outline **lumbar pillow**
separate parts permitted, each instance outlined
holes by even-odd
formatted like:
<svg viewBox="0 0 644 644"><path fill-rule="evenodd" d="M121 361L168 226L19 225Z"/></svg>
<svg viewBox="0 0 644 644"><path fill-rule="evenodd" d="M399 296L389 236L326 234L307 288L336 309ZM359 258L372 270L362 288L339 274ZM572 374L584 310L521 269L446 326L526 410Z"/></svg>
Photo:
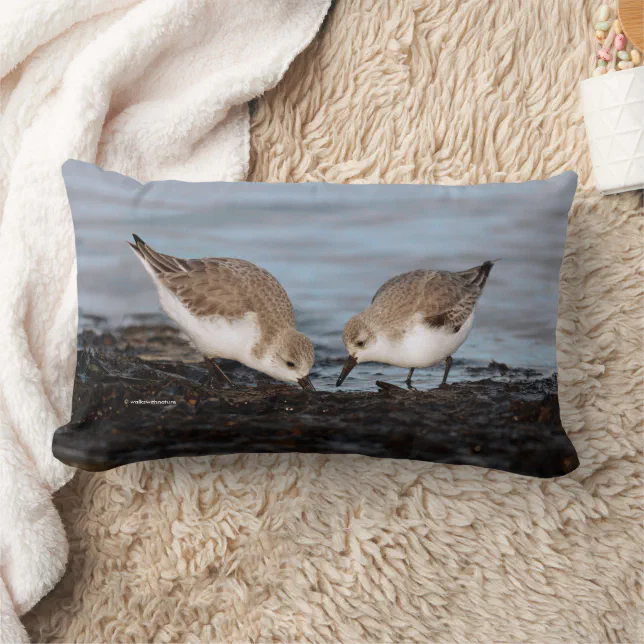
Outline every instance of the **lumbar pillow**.
<svg viewBox="0 0 644 644"><path fill-rule="evenodd" d="M414 185L363 185L151 182L147 184L71 159L62 168L76 230L79 307L78 356L72 420L54 434L53 453L66 463L94 471L141 460L186 455L285 451L343 453L477 465L537 476L560 476L577 467L577 454L562 428L558 408L555 339L559 276L569 209L576 189L576 175L569 172L546 181L461 187Z"/></svg>

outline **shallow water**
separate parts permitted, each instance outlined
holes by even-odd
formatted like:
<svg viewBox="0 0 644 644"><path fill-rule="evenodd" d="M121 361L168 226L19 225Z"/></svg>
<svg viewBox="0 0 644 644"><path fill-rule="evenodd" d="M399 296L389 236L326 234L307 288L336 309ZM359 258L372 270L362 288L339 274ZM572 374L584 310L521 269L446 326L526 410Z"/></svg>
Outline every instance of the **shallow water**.
<svg viewBox="0 0 644 644"><path fill-rule="evenodd" d="M473 332L455 356L449 381L472 380L472 369L494 361L516 367L529 367L547 375L555 370L555 331L558 297L558 277L565 236L565 219L539 211L538 204L506 203L498 210L489 206L472 212L443 205L427 213L425 203L413 202L396 211L372 203L368 209L355 205L333 210L312 205L278 212L249 202L214 213L138 209L104 199L86 205L92 216L84 216L76 198L74 216L77 238L79 299L81 328L93 325L87 314L103 316L109 328L149 319L152 324L160 320L156 289L126 243L135 232L158 251L183 257L224 256L245 258L271 271L285 287L295 307L299 329L310 336L316 346L317 363L311 376L318 389L333 389L345 351L340 337L345 321L368 305L377 288L393 275L419 268L462 270L499 257L478 306ZM363 364L357 366L345 382L345 389L373 390L377 379L403 384L408 370L383 365ZM436 387L442 379L443 365L415 372L414 383L420 388Z"/></svg>

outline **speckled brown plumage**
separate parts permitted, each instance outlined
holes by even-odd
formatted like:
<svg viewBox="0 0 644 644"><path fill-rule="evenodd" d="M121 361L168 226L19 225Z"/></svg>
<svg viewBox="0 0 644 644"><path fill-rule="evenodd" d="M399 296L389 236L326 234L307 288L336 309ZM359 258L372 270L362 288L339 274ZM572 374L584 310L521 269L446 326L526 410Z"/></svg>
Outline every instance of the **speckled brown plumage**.
<svg viewBox="0 0 644 644"><path fill-rule="evenodd" d="M255 313L261 333L260 344L264 346L271 343L276 333L285 326L295 328L295 316L289 297L279 282L267 271L246 260L231 258L182 259L159 253L135 235L136 245L131 244L135 251L141 255L153 270L157 279L177 297L192 314L198 317L221 316L230 319L239 319L248 313Z"/></svg>
<svg viewBox="0 0 644 644"><path fill-rule="evenodd" d="M488 261L480 266L460 272L454 272L427 270L416 270L393 277L380 287L372 299L372 303L366 312L370 320L386 322L386 329L390 336L402 335L410 318L417 314L421 314L425 323L432 327L444 327L456 333L471 314L487 280L493 263Z"/></svg>

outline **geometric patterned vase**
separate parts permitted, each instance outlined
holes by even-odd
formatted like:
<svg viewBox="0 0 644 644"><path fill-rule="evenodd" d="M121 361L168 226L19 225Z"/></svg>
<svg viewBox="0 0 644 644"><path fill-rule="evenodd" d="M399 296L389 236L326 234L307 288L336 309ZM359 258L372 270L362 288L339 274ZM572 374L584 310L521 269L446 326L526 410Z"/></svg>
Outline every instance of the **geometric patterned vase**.
<svg viewBox="0 0 644 644"><path fill-rule="evenodd" d="M597 77L581 81L581 97L596 186L604 195L644 188L644 66L628 70L616 71Z"/></svg>

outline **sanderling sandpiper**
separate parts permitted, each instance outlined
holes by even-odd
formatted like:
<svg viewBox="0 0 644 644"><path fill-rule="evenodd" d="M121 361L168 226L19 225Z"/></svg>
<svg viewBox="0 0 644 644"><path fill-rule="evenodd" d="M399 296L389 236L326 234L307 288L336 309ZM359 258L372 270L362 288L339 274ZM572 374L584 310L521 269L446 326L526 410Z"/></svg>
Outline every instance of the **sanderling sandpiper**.
<svg viewBox="0 0 644 644"><path fill-rule="evenodd" d="M336 383L339 387L356 364L373 361L411 369L405 382L409 387L415 368L424 368L445 360L445 370L441 385L445 385L452 362L451 356L466 340L472 328L475 306L484 287L494 262L487 261L480 266L461 272L426 270L416 270L394 277L381 286L373 298L370 306L347 322L343 332L343 341L350 354Z"/></svg>
<svg viewBox="0 0 644 644"><path fill-rule="evenodd" d="M299 383L304 390L315 390L308 376L315 360L313 345L309 338L297 330L293 308L285 290L269 272L246 260L230 258L183 259L156 252L137 235L133 235L135 244L129 243L156 285L162 307L187 335L196 347L206 358L213 376L233 384L216 363L215 358L232 359L279 380Z"/></svg>

